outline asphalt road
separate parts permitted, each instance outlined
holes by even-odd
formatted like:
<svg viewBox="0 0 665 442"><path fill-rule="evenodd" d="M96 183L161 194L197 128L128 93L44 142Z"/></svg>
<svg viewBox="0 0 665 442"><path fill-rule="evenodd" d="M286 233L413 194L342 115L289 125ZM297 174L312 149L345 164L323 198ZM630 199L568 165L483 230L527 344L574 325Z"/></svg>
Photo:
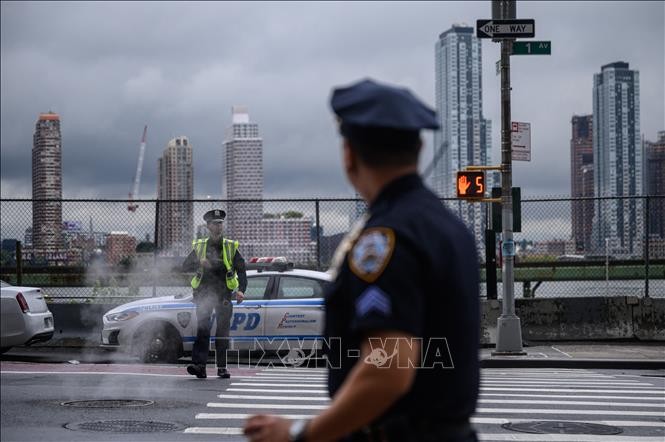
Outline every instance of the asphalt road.
<svg viewBox="0 0 665 442"><path fill-rule="evenodd" d="M233 366L231 380L222 380L215 377L200 381L184 373L185 359L176 365L146 365L125 356L101 350L83 353L58 349L28 349L20 348L3 355L0 362L1 412L0 440L8 441L242 441L241 428L246 416L258 412L269 412L292 416L307 416L315 414L328 403L324 385L325 369L316 369ZM551 441L662 442L665 438L665 371L538 369L483 369L480 401L473 421L481 440ZM601 425L621 430L614 434L535 434L512 431L501 426L507 423L515 423L553 420ZM209 364L209 375L215 374ZM69 401L94 401L84 403Z"/></svg>

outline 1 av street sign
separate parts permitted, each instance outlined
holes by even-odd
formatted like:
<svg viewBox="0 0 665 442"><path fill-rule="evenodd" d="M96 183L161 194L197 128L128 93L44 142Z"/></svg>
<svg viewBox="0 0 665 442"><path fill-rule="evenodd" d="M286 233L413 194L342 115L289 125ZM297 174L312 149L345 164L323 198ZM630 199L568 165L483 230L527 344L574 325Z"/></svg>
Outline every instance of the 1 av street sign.
<svg viewBox="0 0 665 442"><path fill-rule="evenodd" d="M478 19L476 29L478 38L492 38L496 39L513 38L527 38L535 36L535 19L529 19L495 20L489 19Z"/></svg>
<svg viewBox="0 0 665 442"><path fill-rule="evenodd" d="M512 45L512 55L551 55L551 41L514 41Z"/></svg>

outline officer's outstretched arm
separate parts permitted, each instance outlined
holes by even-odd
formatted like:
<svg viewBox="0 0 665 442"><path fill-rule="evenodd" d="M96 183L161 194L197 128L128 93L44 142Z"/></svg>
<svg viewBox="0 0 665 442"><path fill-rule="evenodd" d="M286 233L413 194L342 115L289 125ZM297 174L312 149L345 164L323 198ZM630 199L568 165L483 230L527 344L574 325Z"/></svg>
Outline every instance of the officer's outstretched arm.
<svg viewBox="0 0 665 442"><path fill-rule="evenodd" d="M419 366L420 345L412 345L414 337L401 331L388 331L374 332L372 337L368 337L361 346L361 357L333 399L331 406L314 419L308 427L307 440L334 440L359 429L384 413L393 403L410 390L416 374L415 367Z"/></svg>

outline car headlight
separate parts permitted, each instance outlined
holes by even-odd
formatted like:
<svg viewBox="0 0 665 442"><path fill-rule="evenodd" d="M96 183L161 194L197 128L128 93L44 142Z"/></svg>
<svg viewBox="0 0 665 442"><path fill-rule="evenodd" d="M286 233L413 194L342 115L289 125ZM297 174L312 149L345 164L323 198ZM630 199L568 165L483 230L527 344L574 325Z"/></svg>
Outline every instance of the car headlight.
<svg viewBox="0 0 665 442"><path fill-rule="evenodd" d="M139 313L135 311L125 311L125 312L110 314L105 316L105 317L109 322L113 322L126 321L138 316Z"/></svg>

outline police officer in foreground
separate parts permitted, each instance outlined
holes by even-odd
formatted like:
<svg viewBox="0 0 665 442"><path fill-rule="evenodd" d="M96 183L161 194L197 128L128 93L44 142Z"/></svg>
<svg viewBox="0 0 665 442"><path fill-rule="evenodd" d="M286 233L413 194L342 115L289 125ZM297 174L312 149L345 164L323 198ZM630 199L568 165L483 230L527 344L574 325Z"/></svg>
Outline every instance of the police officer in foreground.
<svg viewBox="0 0 665 442"><path fill-rule="evenodd" d="M183 272L197 271L191 282L193 290L197 321L197 334L192 353L192 364L187 367L187 372L199 378L207 378L206 367L209 351L211 320L213 310L216 315L216 325L215 342L217 373L220 378L229 378L230 374L226 367L226 351L229 346L229 330L233 307L231 300L234 295L238 304L243 301L247 283L244 258L240 255L238 241L230 240L222 237L223 222L226 215L224 210L217 209L206 212L203 216L210 234L208 238L193 240L193 249L183 264Z"/></svg>
<svg viewBox="0 0 665 442"><path fill-rule="evenodd" d="M369 205L368 213L339 246L331 270L336 277L326 294L326 335L329 364L328 390L332 398L331 406L313 419L292 421L273 416L260 415L249 418L245 425L245 433L251 441L473 441L478 440L468 421L476 406L479 378L479 270L475 242L470 232L423 183L416 171L421 148L420 129L438 129L435 113L405 89L365 80L333 91L331 106L339 120L343 143L343 163L348 179Z"/></svg>

